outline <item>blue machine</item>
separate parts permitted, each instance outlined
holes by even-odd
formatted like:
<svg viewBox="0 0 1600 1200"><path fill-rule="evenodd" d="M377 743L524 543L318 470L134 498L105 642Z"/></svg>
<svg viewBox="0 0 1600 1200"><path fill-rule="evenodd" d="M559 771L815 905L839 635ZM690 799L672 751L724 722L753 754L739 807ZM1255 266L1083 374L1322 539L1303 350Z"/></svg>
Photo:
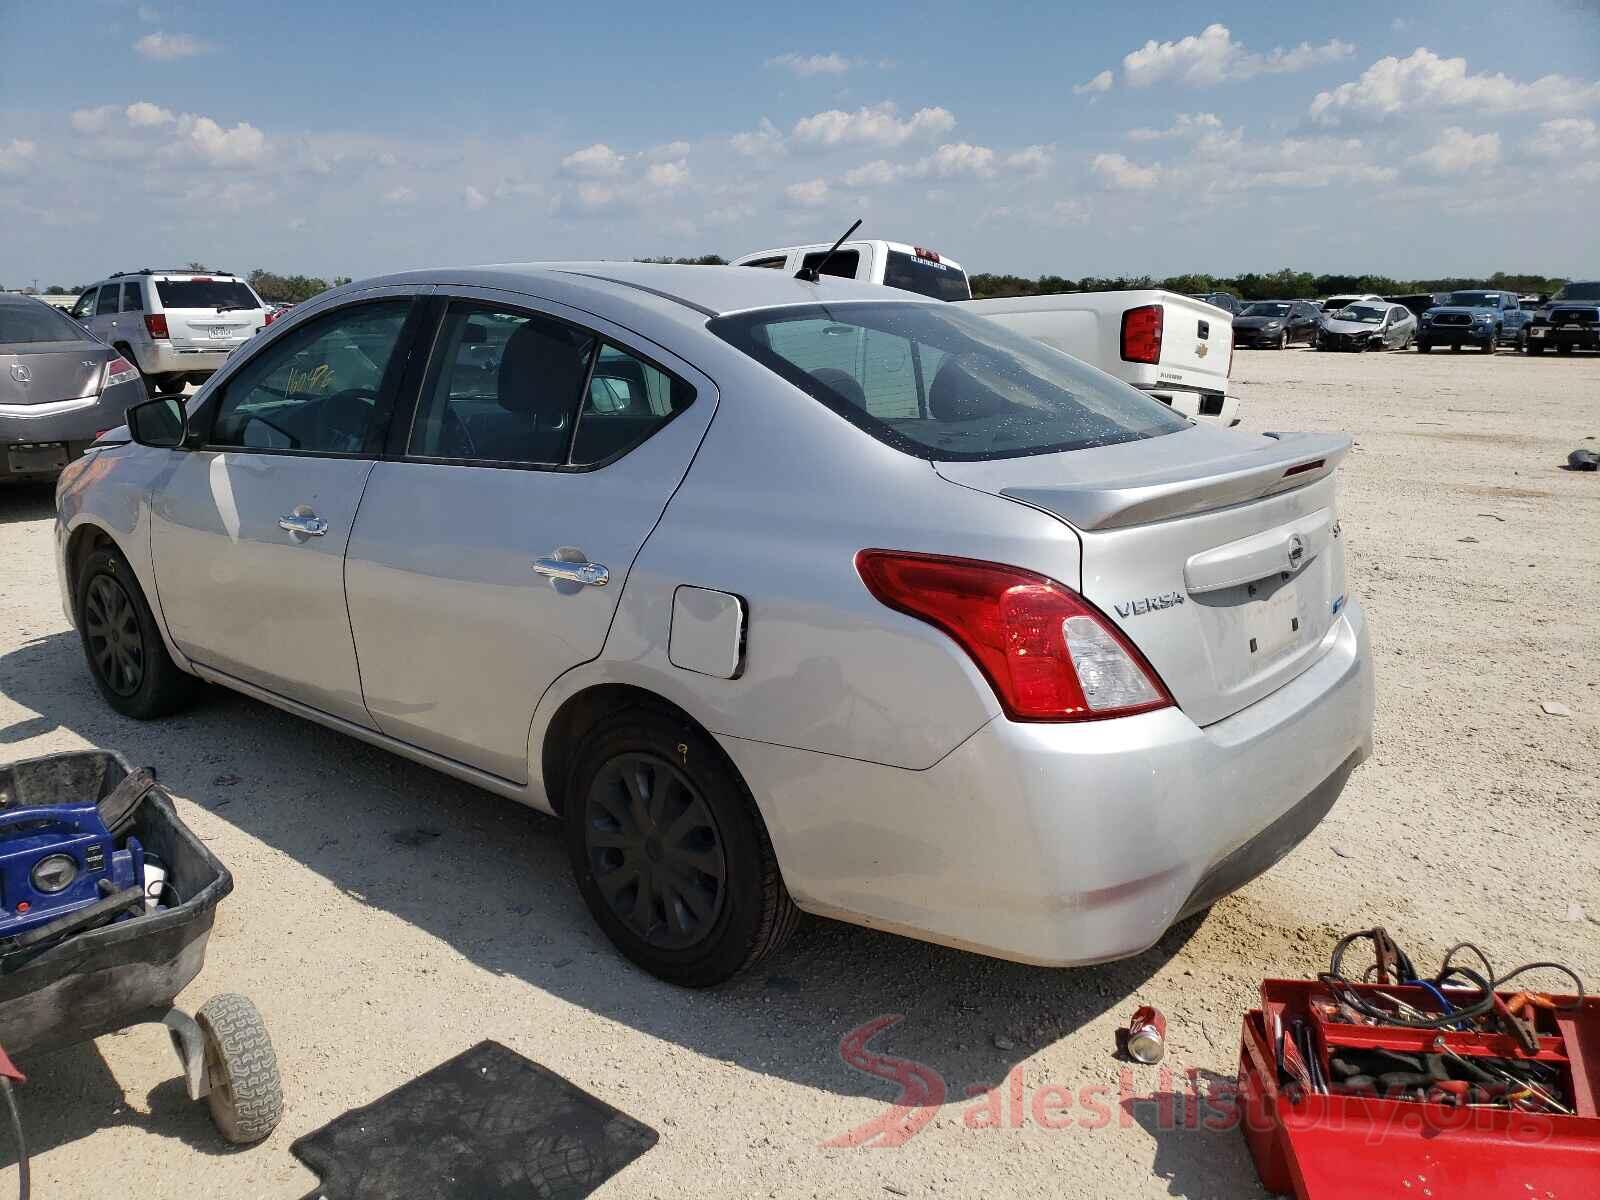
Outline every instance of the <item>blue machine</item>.
<svg viewBox="0 0 1600 1200"><path fill-rule="evenodd" d="M0 811L0 939L12 937L93 904L110 894L144 884L144 853L137 837L127 837L125 848L119 851L94 802L79 804Z"/></svg>

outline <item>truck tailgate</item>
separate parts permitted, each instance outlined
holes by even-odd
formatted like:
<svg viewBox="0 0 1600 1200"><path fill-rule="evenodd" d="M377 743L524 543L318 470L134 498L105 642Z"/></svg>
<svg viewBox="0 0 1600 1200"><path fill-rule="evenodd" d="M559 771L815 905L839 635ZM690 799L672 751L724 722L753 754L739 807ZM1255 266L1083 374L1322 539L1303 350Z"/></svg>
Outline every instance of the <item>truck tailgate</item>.
<svg viewBox="0 0 1600 1200"><path fill-rule="evenodd" d="M1227 311L1202 301L1163 291L1161 302L1163 309L1163 333L1158 370L1158 385L1174 385L1189 389L1220 393L1226 393L1233 344L1232 317Z"/></svg>

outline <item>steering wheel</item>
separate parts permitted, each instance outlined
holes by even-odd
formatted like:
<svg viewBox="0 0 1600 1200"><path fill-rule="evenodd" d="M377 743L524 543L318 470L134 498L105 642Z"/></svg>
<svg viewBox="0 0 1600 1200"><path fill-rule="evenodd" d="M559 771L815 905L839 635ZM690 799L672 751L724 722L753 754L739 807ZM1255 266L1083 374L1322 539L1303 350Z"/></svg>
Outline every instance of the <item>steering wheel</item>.
<svg viewBox="0 0 1600 1200"><path fill-rule="evenodd" d="M353 453L362 450L375 408L376 392L368 388L352 388L333 393L323 399L318 407L316 427L318 448L327 451Z"/></svg>

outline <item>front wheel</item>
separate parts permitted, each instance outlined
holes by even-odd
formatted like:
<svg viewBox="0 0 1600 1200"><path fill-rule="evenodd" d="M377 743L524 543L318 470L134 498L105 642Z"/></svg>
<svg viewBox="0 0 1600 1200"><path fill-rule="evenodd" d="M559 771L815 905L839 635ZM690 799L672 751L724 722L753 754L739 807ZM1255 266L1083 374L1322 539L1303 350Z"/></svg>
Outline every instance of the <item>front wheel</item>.
<svg viewBox="0 0 1600 1200"><path fill-rule="evenodd" d="M578 888L596 922L621 952L640 967L671 983L706 988L727 981L782 945L798 922L799 912L785 888L769 838L747 788L719 748L701 732L667 713L641 708L624 712L600 724L581 744L565 792L565 841Z"/></svg>
<svg viewBox="0 0 1600 1200"><path fill-rule="evenodd" d="M1491 333L1481 348L1484 353L1489 354L1494 354L1498 348L1498 334Z"/></svg>
<svg viewBox="0 0 1600 1200"><path fill-rule="evenodd" d="M1423 340L1418 340L1416 347L1417 351L1424 354L1429 353L1432 348L1430 343Z"/></svg>
<svg viewBox="0 0 1600 1200"><path fill-rule="evenodd" d="M142 720L168 715L188 706L197 691L198 681L178 668L167 651L155 619L127 560L115 550L97 549L87 556L76 581L76 618L90 672L103 697L118 713Z"/></svg>

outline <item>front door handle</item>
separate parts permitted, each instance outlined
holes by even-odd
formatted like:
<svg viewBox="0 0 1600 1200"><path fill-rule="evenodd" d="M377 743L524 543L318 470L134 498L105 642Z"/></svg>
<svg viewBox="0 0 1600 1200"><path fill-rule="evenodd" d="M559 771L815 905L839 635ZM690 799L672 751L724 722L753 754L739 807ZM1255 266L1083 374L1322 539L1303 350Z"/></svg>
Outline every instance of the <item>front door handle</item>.
<svg viewBox="0 0 1600 1200"><path fill-rule="evenodd" d="M328 531L329 525L326 520L313 514L288 514L277 519L279 528L294 534L306 536L324 536Z"/></svg>
<svg viewBox="0 0 1600 1200"><path fill-rule="evenodd" d="M572 561L551 557L543 557L534 561L533 570L538 574L557 580L604 588L609 581L609 569L602 564L586 561Z"/></svg>

